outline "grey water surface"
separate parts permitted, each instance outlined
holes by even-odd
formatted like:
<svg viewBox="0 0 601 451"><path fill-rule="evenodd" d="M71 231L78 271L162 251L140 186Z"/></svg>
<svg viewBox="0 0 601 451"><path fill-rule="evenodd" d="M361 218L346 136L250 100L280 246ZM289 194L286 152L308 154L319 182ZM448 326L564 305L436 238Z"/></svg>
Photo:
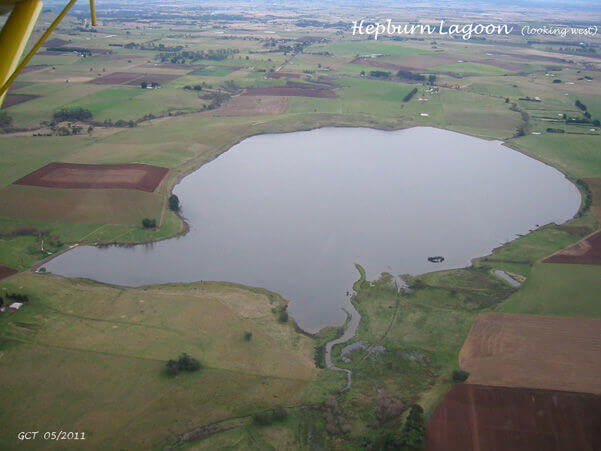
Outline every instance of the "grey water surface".
<svg viewBox="0 0 601 451"><path fill-rule="evenodd" d="M471 258L488 254L492 249L539 225L564 222L578 212L580 193L559 171L498 143L435 128L419 127L392 132L363 128L325 128L302 132L264 135L248 138L185 178L174 188L183 205L182 213L191 226L187 235L149 245L102 248L79 246L46 264L47 271L71 277L83 277L126 286L205 280L229 281L276 291L290 301L289 312L304 330L313 331L328 325L341 324L346 316L341 307L351 310L347 295L358 275L353 263L362 264L371 278L384 271L394 274L417 273L469 265ZM445 256L441 264L427 262L428 256Z"/></svg>

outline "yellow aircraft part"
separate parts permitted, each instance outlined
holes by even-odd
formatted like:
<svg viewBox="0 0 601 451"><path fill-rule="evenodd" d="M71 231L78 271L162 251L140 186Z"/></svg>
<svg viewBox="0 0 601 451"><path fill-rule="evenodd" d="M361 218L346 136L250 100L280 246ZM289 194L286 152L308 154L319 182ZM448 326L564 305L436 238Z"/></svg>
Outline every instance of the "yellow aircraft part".
<svg viewBox="0 0 601 451"><path fill-rule="evenodd" d="M39 0L24 0L16 3L0 34L0 49L1 53L0 64L0 87L4 85L11 76L17 67L42 9L43 3ZM6 92L0 96L0 106L2 105Z"/></svg>
<svg viewBox="0 0 601 451"><path fill-rule="evenodd" d="M97 25L96 9L95 4L95 0L90 0L91 20L92 27Z"/></svg>

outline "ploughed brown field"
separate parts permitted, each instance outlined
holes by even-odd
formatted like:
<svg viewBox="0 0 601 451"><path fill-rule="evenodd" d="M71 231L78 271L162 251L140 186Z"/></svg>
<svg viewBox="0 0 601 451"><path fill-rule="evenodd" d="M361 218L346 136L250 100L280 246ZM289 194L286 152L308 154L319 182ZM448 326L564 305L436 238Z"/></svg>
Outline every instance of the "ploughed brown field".
<svg viewBox="0 0 601 451"><path fill-rule="evenodd" d="M277 87L253 88L249 88L244 92L243 96L296 96L305 97L328 98L338 98L337 94L330 88L312 84L292 81L288 81L285 86Z"/></svg>
<svg viewBox="0 0 601 451"><path fill-rule="evenodd" d="M484 313L477 317L459 354L460 367L470 373L468 383L509 387L525 387L601 394L601 320L595 319L516 314Z"/></svg>
<svg viewBox="0 0 601 451"><path fill-rule="evenodd" d="M89 83L104 85L137 85L145 81L149 83L156 83L165 84L180 77L182 75L174 74L150 74L140 73L116 72L111 74L91 80Z"/></svg>
<svg viewBox="0 0 601 451"><path fill-rule="evenodd" d="M22 103L26 102L33 99L40 97L36 95L24 94L14 94L9 92L6 96L4 102L3 106L6 108Z"/></svg>
<svg viewBox="0 0 601 451"><path fill-rule="evenodd" d="M453 451L480 450L484 451L549 450L601 450L601 397L590 394L521 388L509 388L467 384L458 384L451 389L429 419L426 432L426 449L430 451Z"/></svg>
<svg viewBox="0 0 601 451"><path fill-rule="evenodd" d="M25 74L26 73L32 72L44 69L50 66L46 65L29 65L25 67L24 67L21 73Z"/></svg>
<svg viewBox="0 0 601 451"><path fill-rule="evenodd" d="M286 112L289 102L287 98L283 97L276 97L242 96L238 96L232 98L228 103L215 110L202 113L206 115L209 114L215 116L246 116L263 115L282 114Z"/></svg>
<svg viewBox="0 0 601 451"><path fill-rule="evenodd" d="M601 265L601 230L598 231L584 238L580 241L557 252L541 261L544 263L557 263L578 264Z"/></svg>
<svg viewBox="0 0 601 451"><path fill-rule="evenodd" d="M390 57L378 58L360 57L355 59L351 63L392 70L421 70L436 66L451 64L457 62L456 58L442 55L404 55L401 59L398 57Z"/></svg>
<svg viewBox="0 0 601 451"><path fill-rule="evenodd" d="M14 182L14 184L56 188L108 189L115 188L134 189L153 193L168 172L167 168L137 163L117 165L94 165L63 163L51 163Z"/></svg>
<svg viewBox="0 0 601 451"><path fill-rule="evenodd" d="M269 74L268 73L267 78L275 79L286 78L300 78L301 74L297 73L285 72L273 72Z"/></svg>
<svg viewBox="0 0 601 451"><path fill-rule="evenodd" d="M7 267L2 265L0 265L0 280L10 276L16 274L18 271L12 268Z"/></svg>
<svg viewBox="0 0 601 451"><path fill-rule="evenodd" d="M59 38L53 38L48 40L44 43L44 47L48 48L55 47L62 47L68 44L69 44L69 42Z"/></svg>
<svg viewBox="0 0 601 451"><path fill-rule="evenodd" d="M143 69L158 69L181 70L196 70L201 69L207 67L206 65L194 64L186 64L164 63L157 64L146 63L136 67Z"/></svg>

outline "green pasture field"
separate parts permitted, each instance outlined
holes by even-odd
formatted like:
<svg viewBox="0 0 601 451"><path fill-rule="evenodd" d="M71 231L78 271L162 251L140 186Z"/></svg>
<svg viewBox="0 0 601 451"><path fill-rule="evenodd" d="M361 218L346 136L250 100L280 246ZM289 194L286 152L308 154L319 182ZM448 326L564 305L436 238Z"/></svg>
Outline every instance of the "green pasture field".
<svg viewBox="0 0 601 451"><path fill-rule="evenodd" d="M313 366L311 339L295 332L290 323L279 323L273 311L283 304L280 297L262 290L251 290L231 284L203 283L125 289L86 281L69 280L54 276L24 273L0 284L0 292L21 291L24 285L31 299L27 306L0 321L2 367L1 383L12 388L4 394L5 407L0 414L2 434L0 440L4 449L16 446L18 431L39 426L86 432L86 445L96 448L108 446L154 446L168 438L207 423L252 413L281 404L294 405L302 403L305 390L317 373ZM165 374L165 362L185 352L196 358L204 365L200 372L170 377ZM251 341L244 340L244 332L252 332Z"/></svg>
<svg viewBox="0 0 601 451"><path fill-rule="evenodd" d="M514 313L525 313L543 315L574 316L578 317L601 318L601 302L599 294L601 290L601 279L599 266L593 265L581 265L538 263L533 268L528 279L522 288L500 306L499 311Z"/></svg>

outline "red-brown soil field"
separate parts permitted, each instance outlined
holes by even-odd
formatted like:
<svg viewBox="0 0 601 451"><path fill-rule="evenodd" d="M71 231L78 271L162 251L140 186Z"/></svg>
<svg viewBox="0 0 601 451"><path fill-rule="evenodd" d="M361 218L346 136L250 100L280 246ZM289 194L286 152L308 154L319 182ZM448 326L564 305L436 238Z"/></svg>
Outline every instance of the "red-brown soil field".
<svg viewBox="0 0 601 451"><path fill-rule="evenodd" d="M145 74L138 73L114 72L108 75L91 80L90 83L103 85L120 84L124 84L130 81L136 80Z"/></svg>
<svg viewBox="0 0 601 451"><path fill-rule="evenodd" d="M519 314L483 313L477 317L459 354L460 367L470 373L468 383L509 387L525 387L601 394L601 320L586 318L575 318Z"/></svg>
<svg viewBox="0 0 601 451"><path fill-rule="evenodd" d="M65 163L51 163L14 182L14 184L56 188L108 189L117 188L134 189L149 192L153 192L161 182L169 170L161 167L137 163L117 165L92 165Z"/></svg>
<svg viewBox="0 0 601 451"><path fill-rule="evenodd" d="M553 450L601 450L601 397L591 394L520 388L508 388L466 384L458 384L451 389L429 419L426 432L426 449L430 451L455 451L480 450L484 451Z"/></svg>
<svg viewBox="0 0 601 451"><path fill-rule="evenodd" d="M18 272L17 270L1 265L0 266L0 280L15 274Z"/></svg>
<svg viewBox="0 0 601 451"><path fill-rule="evenodd" d="M44 47L48 48L53 47L62 47L68 44L69 44L69 42L59 38L53 38L48 40L44 43Z"/></svg>
<svg viewBox="0 0 601 451"><path fill-rule="evenodd" d="M165 84L180 77L182 75L174 74L152 74L138 73L116 72L106 76L97 78L88 82L90 83L104 85L136 85L140 84L144 81L151 83L156 83Z"/></svg>
<svg viewBox="0 0 601 451"><path fill-rule="evenodd" d="M270 88L248 88L243 95L248 96L292 96L303 97L326 98L338 98L335 92L329 89L307 89L287 87L274 87Z"/></svg>
<svg viewBox="0 0 601 451"><path fill-rule="evenodd" d="M207 67L206 65L194 64L180 64L168 63L154 64L146 63L138 66L136 66L142 69L157 69L180 70L196 70L201 69Z"/></svg>
<svg viewBox="0 0 601 451"><path fill-rule="evenodd" d="M300 78L301 74L297 73L285 72L273 72L269 74L268 73L267 78L275 79L286 78Z"/></svg>
<svg viewBox="0 0 601 451"><path fill-rule="evenodd" d="M305 97L328 98L338 98L337 94L332 89L312 84L298 82L288 81L285 86L277 87L255 88L248 88L243 95L248 96L298 96Z"/></svg>
<svg viewBox="0 0 601 451"><path fill-rule="evenodd" d="M36 95L24 94L16 94L8 93L5 98L3 106L6 108L22 103L26 102L33 99L40 97Z"/></svg>
<svg viewBox="0 0 601 451"><path fill-rule="evenodd" d="M557 263L578 264L601 265L601 230L598 231L584 238L580 241L557 252L541 261L544 263Z"/></svg>
<svg viewBox="0 0 601 451"><path fill-rule="evenodd" d="M422 70L431 67L449 64L457 62L456 58L440 55L405 55L402 57L391 57L379 58L359 57L352 61L352 63L374 67L387 69L395 71L402 70Z"/></svg>
<svg viewBox="0 0 601 451"><path fill-rule="evenodd" d="M181 75L175 74L143 74L137 79L128 81L122 84L129 85L138 85L145 81L148 83L157 83L163 85L168 83L176 79L181 77Z"/></svg>
<svg viewBox="0 0 601 451"><path fill-rule="evenodd" d="M47 65L29 65L25 67L24 67L21 73L25 74L26 73L32 72L44 69L45 68L50 66Z"/></svg>
<svg viewBox="0 0 601 451"><path fill-rule="evenodd" d="M215 110L203 113L206 115L219 116L246 116L263 115L282 114L286 112L289 102L287 98L283 97L276 97L240 96L232 98L228 103Z"/></svg>

